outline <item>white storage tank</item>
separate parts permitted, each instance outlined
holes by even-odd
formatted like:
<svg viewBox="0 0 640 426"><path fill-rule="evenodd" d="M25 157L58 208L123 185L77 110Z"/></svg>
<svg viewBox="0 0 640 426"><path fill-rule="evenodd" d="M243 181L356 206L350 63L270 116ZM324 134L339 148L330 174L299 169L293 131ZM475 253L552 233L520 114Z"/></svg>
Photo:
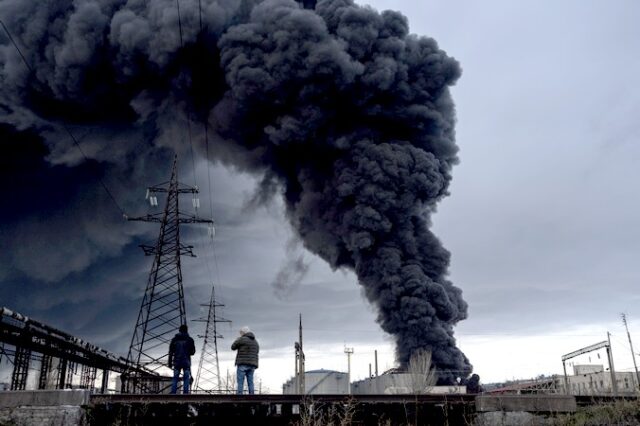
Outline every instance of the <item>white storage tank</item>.
<svg viewBox="0 0 640 426"><path fill-rule="evenodd" d="M349 388L347 373L330 370L320 369L305 372L305 394L309 395L328 394L348 394ZM283 394L294 394L298 393L295 378L292 378L283 385Z"/></svg>

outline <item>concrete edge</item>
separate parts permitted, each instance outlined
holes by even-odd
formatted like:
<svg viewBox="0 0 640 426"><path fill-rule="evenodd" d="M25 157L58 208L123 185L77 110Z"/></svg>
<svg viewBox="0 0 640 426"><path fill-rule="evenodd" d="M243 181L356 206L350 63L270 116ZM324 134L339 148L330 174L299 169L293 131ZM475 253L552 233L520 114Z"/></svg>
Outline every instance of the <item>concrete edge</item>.
<svg viewBox="0 0 640 426"><path fill-rule="evenodd" d="M0 408L8 408L28 406L81 406L88 405L90 392L89 390L79 389L69 389L67 390L38 390L16 391L6 391L0 392Z"/></svg>

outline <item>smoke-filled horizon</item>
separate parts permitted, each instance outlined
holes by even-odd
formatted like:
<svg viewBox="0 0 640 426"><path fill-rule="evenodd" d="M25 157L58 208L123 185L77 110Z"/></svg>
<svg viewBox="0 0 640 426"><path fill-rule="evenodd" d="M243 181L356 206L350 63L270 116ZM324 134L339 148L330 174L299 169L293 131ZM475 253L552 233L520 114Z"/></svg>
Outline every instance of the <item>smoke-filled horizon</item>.
<svg viewBox="0 0 640 426"><path fill-rule="evenodd" d="M36 164L43 174L32 179L82 180L82 184L62 196L59 202L72 205L69 216L29 211L29 221L14 217L2 224L7 240L2 258L7 260L6 270L51 283L121 249L137 232L118 225L109 197L101 192L99 178L114 188L126 210L133 204L118 188L119 181L135 179L149 182L167 174L164 167L149 168L152 160L189 151L188 127L196 151L212 160L261 177L257 200L283 197L288 219L305 248L324 259L332 268L353 270L376 311L381 328L395 339L397 360L405 367L414 349L431 349L441 384L469 375L472 365L455 344L453 327L468 315L461 291L447 279L450 254L428 228L438 201L448 194L452 166L457 162L454 107L448 90L460 76L460 66L431 39L409 34L407 19L397 12L378 12L346 0L322 0L309 10L292 0L232 1L180 1L180 16L175 2L169 0L53 2L1 0L0 13L29 64L29 69L7 37L0 38L1 130L24 161ZM51 244L35 235L43 221L62 225L71 218L84 224L73 231L62 228L48 238L65 240L64 247L43 265L33 265L21 255L32 244ZM77 133L88 162L64 132L61 124ZM103 207L100 219L85 212L96 203ZM115 231L106 235L101 230L110 224ZM204 124L210 148L206 150Z"/></svg>

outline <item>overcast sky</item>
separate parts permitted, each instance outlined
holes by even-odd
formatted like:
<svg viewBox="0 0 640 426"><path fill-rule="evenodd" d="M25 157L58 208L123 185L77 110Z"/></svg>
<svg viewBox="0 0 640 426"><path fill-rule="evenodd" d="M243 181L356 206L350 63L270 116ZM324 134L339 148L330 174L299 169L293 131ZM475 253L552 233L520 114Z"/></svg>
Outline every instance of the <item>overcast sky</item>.
<svg viewBox="0 0 640 426"><path fill-rule="evenodd" d="M452 253L451 278L462 289L469 304L469 318L457 328L458 341L484 381L561 372L560 355L605 339L609 329L619 369L633 368L619 313L627 312L633 337L638 335L637 255L640 246L638 180L640 90L639 30L633 20L640 10L637 2L492 2L400 2L414 32L434 37L443 49L460 61L464 73L453 91L458 113L457 133L461 162L455 170L450 197L443 201L434 220L435 230ZM376 8L399 7L396 2L374 2Z"/></svg>
<svg viewBox="0 0 640 426"><path fill-rule="evenodd" d="M605 339L610 331L617 370L629 371L633 366L620 313L627 312L632 339L640 339L640 311L636 289L640 234L639 146L640 86L640 4L634 1L385 1L360 2L381 10L398 10L408 18L411 33L434 38L445 52L459 61L463 74L451 90L457 113L456 134L460 163L453 168L450 195L440 202L431 228L451 254L450 278L468 304L468 317L454 328L457 342L485 383L562 372L561 355ZM289 242L296 241L279 198L259 207L251 203L259 177L186 156L179 165L184 183L200 185L202 214L208 216L211 196L217 234L212 244L205 229L195 226L183 231L183 242L193 244L199 257L182 261L189 320L206 314L199 305L208 299L212 281L220 301L226 305L221 314L233 324L220 326L224 338L219 349L222 371L233 371L233 354L229 347L241 325L251 326L262 346L259 374L265 388L277 393L292 374L299 312L303 314L307 368L346 370L345 346L353 347L353 379L365 378L376 348L381 371L394 366L393 344L375 322L376 314L362 295L354 273L332 269L320 258ZM0 160L7 171L1 188L15 197L3 200L3 215L2 240L11 241L12 251L0 263L0 304L45 322L115 352L126 355L150 265L136 245L156 238L156 225L120 223L120 214L100 192L71 198L63 189L66 184L79 191L74 180L89 173L77 162L58 161L54 173L45 161L9 165ZM145 188L169 177L170 164L162 157L144 164L150 175L109 176L107 184L127 206L139 199L140 212L145 212ZM95 196L104 202L92 213L118 225L118 238L105 242L86 216L76 221L73 208L82 209L95 202ZM300 257L310 266L299 282L277 289L272 284L288 260ZM68 252L86 253L65 271L58 269ZM46 198L51 210L41 210L32 199ZM600 362L595 354L575 360L581 363ZM72 198L75 203L68 210L55 204ZM201 324L192 323L192 334L202 333ZM29 268L43 270L42 275L25 273ZM82 141L91 147L91 133Z"/></svg>

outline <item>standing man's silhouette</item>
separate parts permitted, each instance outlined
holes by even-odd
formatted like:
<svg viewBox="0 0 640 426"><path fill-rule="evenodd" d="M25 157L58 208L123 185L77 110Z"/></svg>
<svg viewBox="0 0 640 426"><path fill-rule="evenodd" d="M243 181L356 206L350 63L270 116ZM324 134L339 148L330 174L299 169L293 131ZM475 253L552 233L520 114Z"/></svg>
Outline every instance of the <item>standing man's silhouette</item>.
<svg viewBox="0 0 640 426"><path fill-rule="evenodd" d="M188 326L183 324L179 328L179 332L173 338L170 343L168 364L170 368L173 368L174 372L171 390L171 394L176 394L177 390L177 386L181 369L183 372L183 394L189 394L190 379L191 373L190 369L191 365L191 356L195 354L195 347L194 340L188 335Z"/></svg>

